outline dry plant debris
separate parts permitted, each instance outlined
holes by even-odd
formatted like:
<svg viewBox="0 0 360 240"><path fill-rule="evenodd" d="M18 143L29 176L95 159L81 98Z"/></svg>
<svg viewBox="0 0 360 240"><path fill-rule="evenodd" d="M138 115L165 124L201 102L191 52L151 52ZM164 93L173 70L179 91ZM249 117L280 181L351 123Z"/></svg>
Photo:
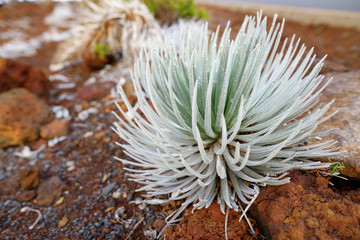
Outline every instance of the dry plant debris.
<svg viewBox="0 0 360 240"><path fill-rule="evenodd" d="M104 0L97 4L90 1L84 1L84 7L80 11L80 15L78 24L72 28L72 36L60 45L57 50L50 66L50 70L55 71L73 63L82 58L87 54L95 54L100 58L104 58L108 56L115 56L121 54L125 60L131 63L137 57L141 47L148 47L154 42L162 41L162 37L159 26L152 15L144 4L138 1L112 0Z"/></svg>

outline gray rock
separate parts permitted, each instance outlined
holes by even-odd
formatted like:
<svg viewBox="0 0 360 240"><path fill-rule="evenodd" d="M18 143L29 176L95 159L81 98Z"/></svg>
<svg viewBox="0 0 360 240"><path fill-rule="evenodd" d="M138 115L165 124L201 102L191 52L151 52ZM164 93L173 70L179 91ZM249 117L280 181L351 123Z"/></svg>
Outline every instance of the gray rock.
<svg viewBox="0 0 360 240"><path fill-rule="evenodd" d="M36 204L48 206L51 205L54 201L60 197L62 192L65 187L65 185L62 181L58 176L53 176L47 180L39 185L37 192L37 197L35 200Z"/></svg>
<svg viewBox="0 0 360 240"><path fill-rule="evenodd" d="M106 195L110 193L112 189L116 186L116 182L114 182L109 184L104 188L102 189L101 193L102 195Z"/></svg>
<svg viewBox="0 0 360 240"><path fill-rule="evenodd" d="M329 161L338 162L343 162L345 166L341 173L349 177L360 179L360 71L353 72L328 74L325 76L327 77L333 76L333 80L325 90L324 89L323 95L320 100L324 102L328 102L335 98L336 100L332 105L328 112L330 113L338 110L339 112L334 116L319 126L318 131L320 131L338 128L338 129L325 137L322 141L333 139L337 141L337 145L342 150L347 152L331 159Z"/></svg>

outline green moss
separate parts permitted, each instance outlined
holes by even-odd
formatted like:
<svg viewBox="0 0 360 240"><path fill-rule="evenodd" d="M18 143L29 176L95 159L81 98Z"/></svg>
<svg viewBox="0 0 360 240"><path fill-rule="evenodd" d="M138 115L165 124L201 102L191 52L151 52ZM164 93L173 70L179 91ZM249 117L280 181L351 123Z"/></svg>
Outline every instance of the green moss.
<svg viewBox="0 0 360 240"><path fill-rule="evenodd" d="M342 171L345 167L345 166L343 162L337 162L333 164L329 167L329 172L331 173L335 173L339 174L341 170Z"/></svg>
<svg viewBox="0 0 360 240"><path fill-rule="evenodd" d="M104 58L108 56L110 50L108 46L102 42L100 42L96 44L93 49L94 53L96 53L100 58Z"/></svg>
<svg viewBox="0 0 360 240"><path fill-rule="evenodd" d="M158 19L163 23L167 22L170 23L174 21L178 18L189 18L208 19L209 15L205 9L201 8L197 9L197 5L195 1L191 0L142 0L146 5L150 11Z"/></svg>

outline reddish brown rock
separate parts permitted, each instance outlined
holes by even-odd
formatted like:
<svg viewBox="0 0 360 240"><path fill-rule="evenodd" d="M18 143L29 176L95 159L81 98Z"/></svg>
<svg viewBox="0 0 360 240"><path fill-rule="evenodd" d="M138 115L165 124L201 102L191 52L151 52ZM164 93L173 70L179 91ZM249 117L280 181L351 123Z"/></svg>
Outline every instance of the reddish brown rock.
<svg viewBox="0 0 360 240"><path fill-rule="evenodd" d="M20 187L20 179L18 174L15 174L11 176L4 179L0 181L0 195L6 195L16 193L17 191Z"/></svg>
<svg viewBox="0 0 360 240"><path fill-rule="evenodd" d="M105 137L106 139L106 131L98 131L100 132L96 132L92 137L94 145L95 144L96 144L103 141L104 139Z"/></svg>
<svg viewBox="0 0 360 240"><path fill-rule="evenodd" d="M101 82L96 82L91 84L90 84L83 87L78 93L78 98L88 101L98 99L103 97L109 94L111 90L111 88L115 86L115 83L113 82L105 82L99 83Z"/></svg>
<svg viewBox="0 0 360 240"><path fill-rule="evenodd" d="M135 95L135 91L134 89L133 82L129 81L126 81L124 85L122 86L125 93L128 98Z"/></svg>
<svg viewBox="0 0 360 240"><path fill-rule="evenodd" d="M37 168L36 168L29 170L30 169L24 170L20 170L19 173L20 180L21 186L24 189L28 190L35 189L39 184L39 169Z"/></svg>
<svg viewBox="0 0 360 240"><path fill-rule="evenodd" d="M38 140L32 144L31 149L36 150L40 148L42 146L47 143L47 141L43 139L40 139Z"/></svg>
<svg viewBox="0 0 360 240"><path fill-rule="evenodd" d="M131 106L134 106L137 102L137 97L135 96L129 95L131 96L127 96L128 98L129 104L130 102ZM128 110L126 104L122 101L120 102L118 102L120 108L125 112L129 111ZM122 115L121 115L120 111L117 111L118 115L123 119L124 119L126 118Z"/></svg>
<svg viewBox="0 0 360 240"><path fill-rule="evenodd" d="M27 191L23 192L15 197L16 200L20 202L26 202L30 201L35 198L36 194L36 191L34 190L29 190L31 191Z"/></svg>
<svg viewBox="0 0 360 240"><path fill-rule="evenodd" d="M355 72L341 73L327 74L326 77L333 76L333 80L324 91L321 100L325 102L328 102L335 98L336 100L332 105L328 112L330 113L338 110L339 112L334 116L324 123L320 125L318 131L327 130L337 128L338 129L322 140L328 140L332 139L336 140L340 150L346 151L345 153L331 159L331 161L339 161L345 163L345 168L340 172L349 177L360 179L360 71Z"/></svg>
<svg viewBox="0 0 360 240"><path fill-rule="evenodd" d="M0 148L2 148L14 145L19 145L29 141L33 141L38 138L40 125L46 123L51 119L52 115L44 101L40 100L37 96L23 88L16 88L0 94Z"/></svg>
<svg viewBox="0 0 360 240"><path fill-rule="evenodd" d="M91 70L98 70L104 68L106 64L110 63L110 59L106 57L99 57L96 53L88 52L90 51L86 52L83 58L83 65L90 69Z"/></svg>
<svg viewBox="0 0 360 240"><path fill-rule="evenodd" d="M252 215L260 225L269 239L357 239L360 234L360 189L350 191L342 193L337 193L328 187L328 179L306 172L293 171L290 175L292 182L281 186L269 186L262 188L256 201L250 209Z"/></svg>
<svg viewBox="0 0 360 240"><path fill-rule="evenodd" d="M70 120L68 119L56 119L51 122L45 125L40 128L40 136L45 139L51 139L57 137L63 136L67 136L69 134L69 130Z"/></svg>
<svg viewBox="0 0 360 240"><path fill-rule="evenodd" d="M190 208L187 209L183 215L183 217L179 224L170 227L165 231L166 239L169 240L180 240L191 239L195 240L210 239L216 240L217 239L225 239L225 215L221 212L218 204L214 202L210 205L208 209L202 208L204 209L197 210L192 213ZM240 212L230 211L227 228L227 233L228 239L251 239L250 235L248 235L247 231L248 227L247 223L243 219L240 223L239 220L241 213Z"/></svg>
<svg viewBox="0 0 360 240"><path fill-rule="evenodd" d="M0 58L0 92L3 92L13 88L23 87L37 95L44 98L47 98L49 94L49 88L50 86L48 78L41 70L33 66L25 64L9 59Z"/></svg>
<svg viewBox="0 0 360 240"><path fill-rule="evenodd" d="M162 219L156 219L152 225L158 233L159 232L160 232L165 225L166 225L166 221Z"/></svg>
<svg viewBox="0 0 360 240"><path fill-rule="evenodd" d="M37 191L37 196L35 200L36 203L40 205L48 206L52 204L55 200L59 198L62 192L65 187L65 185L62 181L58 176L53 176L40 184Z"/></svg>

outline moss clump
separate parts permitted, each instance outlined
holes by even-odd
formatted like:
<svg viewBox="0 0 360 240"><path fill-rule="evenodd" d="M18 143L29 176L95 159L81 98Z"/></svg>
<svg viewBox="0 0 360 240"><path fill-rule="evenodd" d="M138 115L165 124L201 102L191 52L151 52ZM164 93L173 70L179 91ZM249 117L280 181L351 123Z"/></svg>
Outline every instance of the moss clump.
<svg viewBox="0 0 360 240"><path fill-rule="evenodd" d="M99 58L106 58L109 54L110 50L108 46L102 42L100 42L96 44L93 49L94 53L96 53Z"/></svg>
<svg viewBox="0 0 360 240"><path fill-rule="evenodd" d="M202 8L198 9L195 1L191 0L143 0L143 1L150 11L162 24L167 23L173 23L176 19L181 18L188 18L209 19L209 14Z"/></svg>

